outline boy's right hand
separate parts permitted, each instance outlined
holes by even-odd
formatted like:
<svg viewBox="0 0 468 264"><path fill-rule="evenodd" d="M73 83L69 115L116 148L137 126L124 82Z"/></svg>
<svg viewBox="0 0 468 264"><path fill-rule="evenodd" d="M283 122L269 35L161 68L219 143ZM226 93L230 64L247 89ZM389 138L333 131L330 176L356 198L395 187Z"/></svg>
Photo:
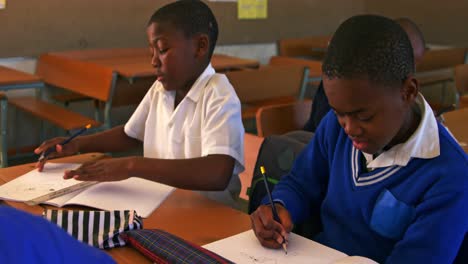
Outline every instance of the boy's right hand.
<svg viewBox="0 0 468 264"><path fill-rule="evenodd" d="M42 171L46 162L50 158L54 158L72 155L79 152L79 148L77 140L75 139L71 141L65 145L60 145L60 143L67 139L64 137L58 137L43 142L41 145L34 150L34 153L39 155L46 151L47 149L51 148L55 148L55 151L50 153L49 155L42 160L37 162L36 167L40 173Z"/></svg>
<svg viewBox="0 0 468 264"><path fill-rule="evenodd" d="M271 205L262 205L257 208L250 216L251 221L253 230L256 236L262 245L269 248L280 248L283 242L283 236L287 243L288 239L288 235L291 231L293 227L291 217L289 213L281 204L275 203L276 209L281 222L281 224L274 220Z"/></svg>

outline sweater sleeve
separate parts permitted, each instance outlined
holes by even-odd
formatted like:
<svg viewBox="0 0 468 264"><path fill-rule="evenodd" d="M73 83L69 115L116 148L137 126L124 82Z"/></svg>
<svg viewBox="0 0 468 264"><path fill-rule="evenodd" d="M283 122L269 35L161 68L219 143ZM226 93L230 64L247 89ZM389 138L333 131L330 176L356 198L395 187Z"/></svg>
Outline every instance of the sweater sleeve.
<svg viewBox="0 0 468 264"><path fill-rule="evenodd" d="M275 187L272 195L274 200L280 200L291 215L292 219L294 223L300 222L306 219L312 214L318 213L326 192L329 175L329 161L328 153L331 151L329 142L336 132L336 127L337 123L333 113L329 112L327 116L322 121L313 139L306 147L297 158L290 173L282 178L280 182Z"/></svg>
<svg viewBox="0 0 468 264"><path fill-rule="evenodd" d="M97 249L78 241L56 225L38 216L34 216L16 209L4 206L0 206L0 258L2 263L105 263L116 263L113 259L103 251Z"/></svg>
<svg viewBox="0 0 468 264"><path fill-rule="evenodd" d="M446 191L442 193L438 193L424 199L416 208L416 217L412 224L409 226L402 239L396 243L390 256L387 258L386 263L452 263L457 254L468 229L468 193L465 187L465 191Z"/></svg>

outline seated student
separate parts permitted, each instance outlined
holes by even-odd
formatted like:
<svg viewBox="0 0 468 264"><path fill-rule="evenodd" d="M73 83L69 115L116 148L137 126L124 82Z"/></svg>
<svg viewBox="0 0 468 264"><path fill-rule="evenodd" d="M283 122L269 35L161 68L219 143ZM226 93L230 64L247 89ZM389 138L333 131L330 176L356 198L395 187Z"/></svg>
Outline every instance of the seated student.
<svg viewBox="0 0 468 264"><path fill-rule="evenodd" d="M321 81L314 96L310 116L303 129L311 132L315 132L320 122L323 118L330 110L330 106L327 98L325 94L323 86L323 82ZM422 33L415 23L411 20L407 18L399 18L395 20L405 31L410 39L413 50L415 66L422 60L424 55L426 44Z"/></svg>
<svg viewBox="0 0 468 264"><path fill-rule="evenodd" d="M64 178L68 179L73 178L84 181L118 181L134 176L185 189L206 191L204 195L235 207L240 190L240 181L237 175L243 170L243 145L244 129L242 124L240 102L226 76L222 74L216 74L210 62L218 35L218 25L213 13L204 2L193 0L184 0L170 3L156 11L149 20L147 32L151 55L151 62L154 67L157 79L125 126L118 126L100 133L78 137L65 146L58 145L64 138L56 138L45 142L34 151L38 154L51 147L56 147L56 152L49 157L56 157L74 154L78 152L111 152L128 150L143 144L144 150L144 158L135 156L101 160L84 164L79 168L65 173ZM37 166L42 171L45 162L40 162Z"/></svg>
<svg viewBox="0 0 468 264"><path fill-rule="evenodd" d="M55 225L40 217L28 214L7 206L0 206L0 262L3 263L115 263L109 255L97 249L80 242Z"/></svg>
<svg viewBox="0 0 468 264"><path fill-rule="evenodd" d="M414 59L410 41L401 27L392 20L376 15L362 15L350 18L340 25L332 39L322 67L325 92L333 110L324 117L313 139L297 159L290 173L281 179L272 193L281 223L274 221L270 205L261 205L251 216L254 231L261 244L267 247L278 248L294 224L302 221L310 215L320 215L322 227L320 232L314 237L316 241L350 255L364 256L383 263L453 263L468 228L468 157L457 143L442 125L438 124L428 104L418 91L418 82L414 77Z"/></svg>

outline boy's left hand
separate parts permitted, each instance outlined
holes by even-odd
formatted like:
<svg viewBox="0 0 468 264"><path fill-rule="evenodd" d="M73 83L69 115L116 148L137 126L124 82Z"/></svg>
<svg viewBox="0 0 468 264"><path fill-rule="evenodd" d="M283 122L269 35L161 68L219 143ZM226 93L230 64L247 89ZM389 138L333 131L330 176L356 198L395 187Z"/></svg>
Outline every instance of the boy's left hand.
<svg viewBox="0 0 468 264"><path fill-rule="evenodd" d="M63 179L69 179L73 178L77 180L84 181L118 181L126 179L130 177L129 173L129 169L131 161L131 157L126 157L124 158L119 158L105 159L83 163L80 167L74 170L65 171Z"/></svg>

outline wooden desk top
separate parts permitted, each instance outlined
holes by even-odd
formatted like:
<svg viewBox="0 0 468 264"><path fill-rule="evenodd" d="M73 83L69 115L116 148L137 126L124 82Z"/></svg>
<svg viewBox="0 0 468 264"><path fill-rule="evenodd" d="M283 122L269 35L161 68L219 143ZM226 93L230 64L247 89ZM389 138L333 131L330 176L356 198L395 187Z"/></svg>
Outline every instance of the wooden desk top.
<svg viewBox="0 0 468 264"><path fill-rule="evenodd" d="M0 65L0 86L4 86L16 84L25 84L36 83L41 82L41 79L37 76L6 67Z"/></svg>
<svg viewBox="0 0 468 264"><path fill-rule="evenodd" d="M107 49L81 50L57 52L53 52L49 54L77 60L93 62L102 65L110 67L126 78L141 78L155 75L155 71L150 62L150 56L148 48L124 48L122 49ZM219 72L247 68L255 68L259 67L259 62L255 60L239 58L220 54L214 54L211 62L214 69Z"/></svg>
<svg viewBox="0 0 468 264"><path fill-rule="evenodd" d="M450 131L459 142L463 149L468 153L468 108L463 108L443 114L444 120L444 124L448 127Z"/></svg>
<svg viewBox="0 0 468 264"><path fill-rule="evenodd" d="M206 244L250 229L250 220L248 215L225 206L209 199L195 192L178 189L173 192L149 218L144 219L144 229L150 229L157 228L170 232L191 242L200 245ZM106 251L119 263L149 263L151 262L134 249L129 247L117 248ZM27 164L18 166L0 169L0 182L4 181L8 181L34 168L34 164ZM55 160L58 162L83 162L87 160L102 158L104 154L93 153L64 158ZM16 208L38 215L42 213L43 209L41 206L29 206L23 203L11 202L4 202L7 204Z"/></svg>

